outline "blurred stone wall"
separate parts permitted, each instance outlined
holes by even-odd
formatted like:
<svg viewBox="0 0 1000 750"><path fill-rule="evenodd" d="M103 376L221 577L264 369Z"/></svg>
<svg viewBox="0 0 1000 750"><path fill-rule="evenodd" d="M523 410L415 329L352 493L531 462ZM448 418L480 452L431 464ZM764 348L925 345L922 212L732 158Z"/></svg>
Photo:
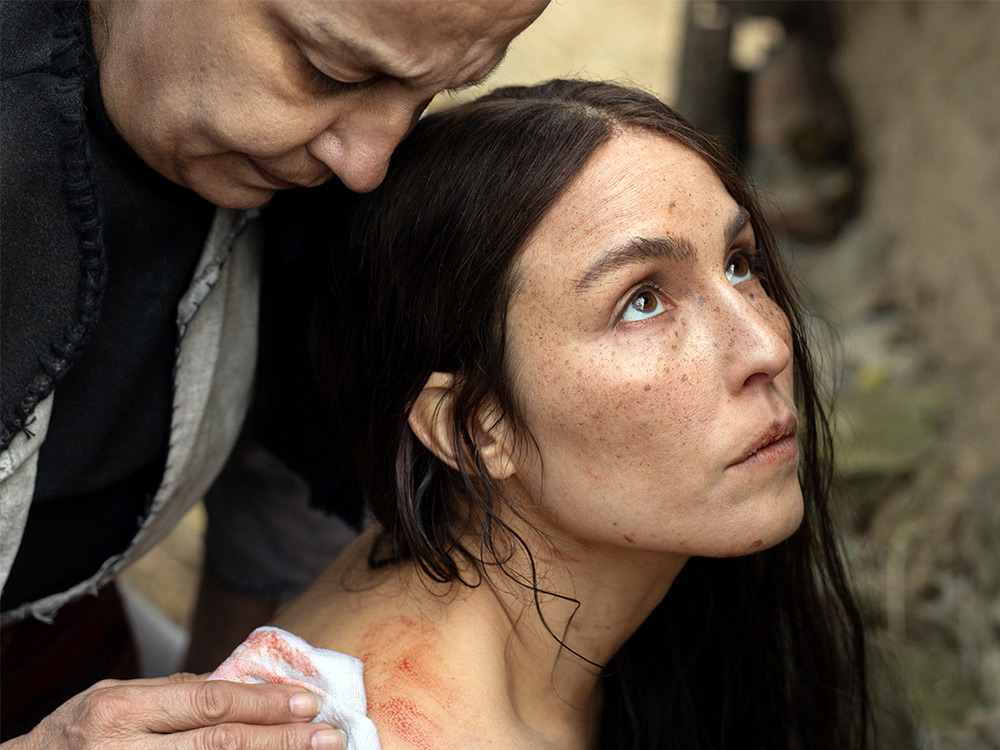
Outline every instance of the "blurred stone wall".
<svg viewBox="0 0 1000 750"><path fill-rule="evenodd" d="M958 424L952 439L970 445L962 471L975 473L998 462L1000 444L1000 256L996 243L1000 232L1000 39L1000 2L952 2L845 3L837 7L839 34L835 67L850 103L866 178L863 205L882 241L872 260L883 272L885 301L905 316L920 353L919 366L940 375L955 407Z"/></svg>
<svg viewBox="0 0 1000 750"><path fill-rule="evenodd" d="M556 77L592 78L599 80L613 80L646 89L668 101L673 101L676 95L686 4L680 0L554 0L536 21L513 42L504 61L483 85L440 96L434 105L438 107L474 98L498 86L532 84Z"/></svg>
<svg viewBox="0 0 1000 750"><path fill-rule="evenodd" d="M838 431L850 550L875 634L898 660L903 682L926 727L920 745L938 748L1000 748L1000 297L1000 116L1000 2L955 2L835 3L833 69L850 109L862 186L856 216L833 242L821 247L799 247L794 256L816 295L818 306L840 331L835 377L839 395ZM911 747L899 738L889 747Z"/></svg>

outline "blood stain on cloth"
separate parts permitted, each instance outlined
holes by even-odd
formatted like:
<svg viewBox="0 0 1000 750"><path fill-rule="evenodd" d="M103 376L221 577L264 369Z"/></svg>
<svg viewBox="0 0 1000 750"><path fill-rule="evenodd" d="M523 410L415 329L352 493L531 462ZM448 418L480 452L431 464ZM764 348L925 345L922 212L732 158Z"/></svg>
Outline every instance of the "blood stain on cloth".
<svg viewBox="0 0 1000 750"><path fill-rule="evenodd" d="M285 662L295 671L304 676L314 677L319 674L307 655L295 649L276 633L272 631L259 631L251 635L244 643L242 647L251 651L259 651L265 653L271 658Z"/></svg>

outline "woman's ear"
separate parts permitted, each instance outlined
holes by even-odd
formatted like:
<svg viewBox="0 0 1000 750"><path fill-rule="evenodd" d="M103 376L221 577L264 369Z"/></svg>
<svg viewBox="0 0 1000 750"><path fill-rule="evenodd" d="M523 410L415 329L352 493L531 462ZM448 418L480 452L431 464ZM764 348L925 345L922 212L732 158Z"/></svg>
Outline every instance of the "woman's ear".
<svg viewBox="0 0 1000 750"><path fill-rule="evenodd" d="M408 424L419 441L441 461L453 469L458 470L458 463L454 438L454 373L433 372L429 377L424 387L413 403L408 416ZM487 466L491 477L500 480L508 478L515 470L509 449L510 441L504 420L495 423L490 413L478 417L472 431L480 454ZM474 473L474 465L468 456L464 456L464 462L469 472Z"/></svg>
<svg viewBox="0 0 1000 750"><path fill-rule="evenodd" d="M497 418L497 407L492 405L479 411L473 431L478 449L491 477L496 480L506 480L515 473L515 464L513 457L514 436L509 427L509 421L505 418Z"/></svg>
<svg viewBox="0 0 1000 750"><path fill-rule="evenodd" d="M410 428L419 441L442 462L454 469L458 470L453 437L453 390L455 375L450 373L432 372L410 409L408 420Z"/></svg>

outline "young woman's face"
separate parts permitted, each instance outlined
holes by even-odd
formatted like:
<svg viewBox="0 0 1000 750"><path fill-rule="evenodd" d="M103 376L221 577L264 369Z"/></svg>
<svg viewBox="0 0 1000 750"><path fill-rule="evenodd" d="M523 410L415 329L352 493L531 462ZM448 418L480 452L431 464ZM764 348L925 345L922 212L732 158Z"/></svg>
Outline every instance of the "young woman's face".
<svg viewBox="0 0 1000 750"><path fill-rule="evenodd" d="M796 417L789 322L754 275L755 236L746 216L705 161L685 147L654 133L628 132L602 146L537 227L515 265L517 285L508 316L509 366L524 423L539 447L517 452L512 486L534 521L557 538L576 542L710 556L741 555L776 543L791 534L801 519L802 499L797 477Z"/></svg>

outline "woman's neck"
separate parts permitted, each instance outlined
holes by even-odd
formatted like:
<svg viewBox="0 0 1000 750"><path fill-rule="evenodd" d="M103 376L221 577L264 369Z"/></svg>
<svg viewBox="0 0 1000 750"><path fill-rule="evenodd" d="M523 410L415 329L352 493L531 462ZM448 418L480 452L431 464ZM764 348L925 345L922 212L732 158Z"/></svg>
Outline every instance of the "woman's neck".
<svg viewBox="0 0 1000 750"><path fill-rule="evenodd" d="M495 598L498 615L505 617L512 635L506 655L511 677L511 698L525 714L536 713L542 717L575 713L587 716L598 714L601 703L600 676L614 655L662 600L688 557L593 545L565 540L549 544L523 534L533 553L538 592L537 599L532 591L491 568L489 593ZM508 565L519 580L530 579L531 565L516 556Z"/></svg>
<svg viewBox="0 0 1000 750"><path fill-rule="evenodd" d="M428 732L476 736L485 729L517 731L535 747L589 747L596 741L602 699L601 669L665 595L685 559L569 544L553 549L536 538L525 537L534 554L538 596L522 583L533 580L527 555L515 553L502 569L493 564L467 570L467 582L481 577L479 586L428 583L411 563L403 563L372 572L365 563L372 539L366 534L325 573L306 595L275 621L315 645L354 654L364 661L370 714L391 748L406 726L424 725ZM399 711L409 705L407 722L399 723ZM439 737L428 746L447 747L449 742ZM449 717L446 726L433 717Z"/></svg>

